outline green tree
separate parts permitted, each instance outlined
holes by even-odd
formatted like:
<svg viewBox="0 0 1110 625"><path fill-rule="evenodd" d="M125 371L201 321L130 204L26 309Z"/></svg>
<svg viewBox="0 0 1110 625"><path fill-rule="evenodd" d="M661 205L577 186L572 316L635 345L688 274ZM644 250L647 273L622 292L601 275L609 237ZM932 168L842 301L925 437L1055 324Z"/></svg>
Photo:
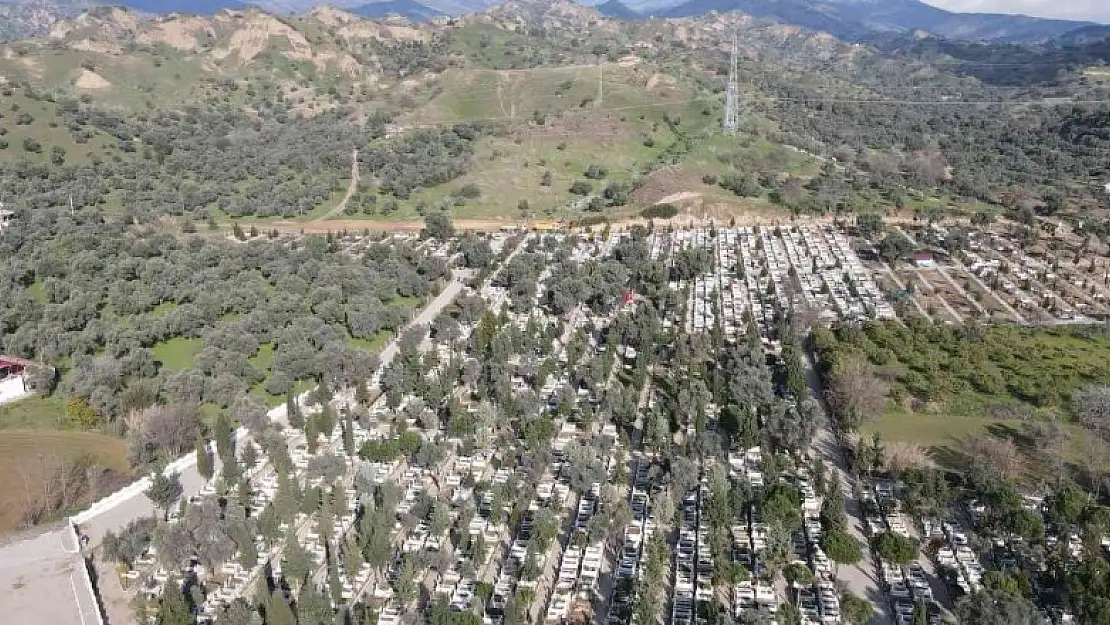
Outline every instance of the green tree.
<svg viewBox="0 0 1110 625"><path fill-rule="evenodd" d="M794 604L790 602L785 602L780 605L775 617L775 622L779 625L801 625L801 613L798 607Z"/></svg>
<svg viewBox="0 0 1110 625"><path fill-rule="evenodd" d="M959 622L978 625L1039 625L1043 622L1036 608L1029 600L1002 591L985 589L963 597L957 601L953 611ZM1097 621L1079 621L1083 622L1099 622Z"/></svg>
<svg viewBox="0 0 1110 625"><path fill-rule="evenodd" d="M166 473L162 471L155 471L151 478L151 484L145 492L146 496L162 511L165 518L173 503L180 497L183 491L178 474L174 472Z"/></svg>
<svg viewBox="0 0 1110 625"><path fill-rule="evenodd" d="M873 551L883 560L896 565L906 565L918 560L918 544L913 540L905 536L891 532L884 532L875 537L872 542Z"/></svg>
<svg viewBox="0 0 1110 625"><path fill-rule="evenodd" d="M172 577L166 582L159 605L156 619L157 625L192 625L196 622L191 614L180 584L176 579Z"/></svg>
<svg viewBox="0 0 1110 625"><path fill-rule="evenodd" d="M920 600L915 602L912 620L912 625L928 625L928 617L929 615L927 606L924 601Z"/></svg>
<svg viewBox="0 0 1110 625"><path fill-rule="evenodd" d="M293 390L291 388L286 395L286 399L287 417L290 425L295 428L303 429L304 425L304 418Z"/></svg>
<svg viewBox="0 0 1110 625"><path fill-rule="evenodd" d="M886 235L880 243L879 248L879 253L883 260L892 265L898 260L903 258L913 251L913 244L904 236L898 232L893 232Z"/></svg>
<svg viewBox="0 0 1110 625"><path fill-rule="evenodd" d="M89 429L97 427L100 423L100 418L84 397L76 397L69 399L66 405L66 418L70 424L81 429Z"/></svg>
<svg viewBox="0 0 1110 625"><path fill-rule="evenodd" d="M281 589L275 589L266 602L265 606L266 620L265 618L266 625L297 625L297 620L290 606L285 599Z"/></svg>
<svg viewBox="0 0 1110 625"><path fill-rule="evenodd" d="M844 591L841 595L841 610L847 622L853 625L866 625L875 614L875 610L874 606L871 602L859 597L848 591Z"/></svg>
<svg viewBox="0 0 1110 625"><path fill-rule="evenodd" d="M1045 500L1046 512L1046 520L1051 523L1060 525L1067 528L1071 528L1077 526L1082 518L1089 503L1089 496L1075 485L1066 484L1056 490Z"/></svg>
<svg viewBox="0 0 1110 625"><path fill-rule="evenodd" d="M784 576L789 583L793 584L797 583L805 585L812 583L814 575L811 569L807 566L803 564L794 563L787 566L783 572Z"/></svg>
<svg viewBox="0 0 1110 625"><path fill-rule="evenodd" d="M440 240L446 240L453 236L454 232L454 228L450 218L447 214L440 212L436 212L425 217L424 235L430 238L434 238Z"/></svg>
<svg viewBox="0 0 1110 625"><path fill-rule="evenodd" d="M207 481L211 479L214 473L213 459L206 440L202 437L196 442L196 452L197 470L200 476Z"/></svg>
<svg viewBox="0 0 1110 625"><path fill-rule="evenodd" d="M836 530L823 535L821 542L822 547L827 556L838 566L842 564L854 565L862 559L862 549L860 543L854 536L843 530Z"/></svg>
<svg viewBox="0 0 1110 625"><path fill-rule="evenodd" d="M878 213L866 213L857 216L856 220L858 229L863 236L870 238L877 234L883 233L884 225L882 216Z"/></svg>
<svg viewBox="0 0 1110 625"><path fill-rule="evenodd" d="M233 451L232 444L232 428L226 412L221 411L218 415L213 427L213 437L215 441L217 453L222 462L227 462Z"/></svg>
<svg viewBox="0 0 1110 625"><path fill-rule="evenodd" d="M761 507L761 512L766 522L771 525L783 528L787 531L796 531L802 524L801 509L801 499L800 492L792 486L777 483L768 488Z"/></svg>

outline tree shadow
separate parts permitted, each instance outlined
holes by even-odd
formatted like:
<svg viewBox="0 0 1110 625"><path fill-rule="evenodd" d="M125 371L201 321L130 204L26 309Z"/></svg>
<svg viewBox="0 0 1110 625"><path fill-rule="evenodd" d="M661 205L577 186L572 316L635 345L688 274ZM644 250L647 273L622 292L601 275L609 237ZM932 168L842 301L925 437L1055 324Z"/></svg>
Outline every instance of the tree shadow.
<svg viewBox="0 0 1110 625"><path fill-rule="evenodd" d="M938 467L955 472L963 472L970 467L972 460L959 442L955 442L950 445L937 445L929 447L927 451L927 455Z"/></svg>
<svg viewBox="0 0 1110 625"><path fill-rule="evenodd" d="M986 430L989 435L1002 439L1007 439L1014 443L1018 448L1028 453L1038 448L1038 443L1029 431L1008 423L995 423L987 426Z"/></svg>

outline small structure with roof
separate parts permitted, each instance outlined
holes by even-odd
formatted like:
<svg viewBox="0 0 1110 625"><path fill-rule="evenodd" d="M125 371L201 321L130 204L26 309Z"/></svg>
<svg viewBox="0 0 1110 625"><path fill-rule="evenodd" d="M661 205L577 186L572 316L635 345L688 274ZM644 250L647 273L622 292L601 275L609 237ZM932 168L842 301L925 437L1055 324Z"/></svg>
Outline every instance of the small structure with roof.
<svg viewBox="0 0 1110 625"><path fill-rule="evenodd" d="M928 251L919 251L913 253L911 256L911 261L917 268L930 268L935 266L935 259L933 253Z"/></svg>

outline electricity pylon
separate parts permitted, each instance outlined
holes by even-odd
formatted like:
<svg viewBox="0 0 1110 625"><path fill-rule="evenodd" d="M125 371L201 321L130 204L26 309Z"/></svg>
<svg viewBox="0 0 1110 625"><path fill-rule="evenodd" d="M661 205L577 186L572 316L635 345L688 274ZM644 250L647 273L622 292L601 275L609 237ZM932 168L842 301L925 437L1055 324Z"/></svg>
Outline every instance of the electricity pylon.
<svg viewBox="0 0 1110 625"><path fill-rule="evenodd" d="M737 69L738 65L738 51L737 40L735 34L733 36L730 60L730 68L726 93L726 99L723 123L723 130L725 135L733 135L738 131L739 123L739 97Z"/></svg>

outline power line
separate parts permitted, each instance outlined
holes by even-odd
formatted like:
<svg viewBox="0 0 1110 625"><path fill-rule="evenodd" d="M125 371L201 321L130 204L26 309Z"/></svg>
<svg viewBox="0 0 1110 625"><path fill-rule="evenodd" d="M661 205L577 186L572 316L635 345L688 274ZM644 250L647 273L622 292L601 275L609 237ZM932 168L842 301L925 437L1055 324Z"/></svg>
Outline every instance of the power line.
<svg viewBox="0 0 1110 625"><path fill-rule="evenodd" d="M655 108L703 102L718 101L718 97L708 97L631 105L591 109L572 109L562 113L566 114L618 111ZM504 121L517 121L518 118L511 116L493 116L475 118L448 120L444 120L433 122L408 124L407 128L424 128L467 123Z"/></svg>
<svg viewBox="0 0 1110 625"><path fill-rule="evenodd" d="M980 100L976 101L966 100L909 100L887 99L848 99L826 98L794 98L776 97L768 98L756 97L752 100L762 101L809 104L814 103L900 105L974 106L1035 106L1092 105L1110 104L1110 99L1086 100L1074 100L1059 98L1047 98L1036 100Z"/></svg>
<svg viewBox="0 0 1110 625"><path fill-rule="evenodd" d="M1082 61L1070 60L1015 62L985 62L973 61L955 58L950 59L901 59L932 65L959 65L977 67L998 67L1002 68L1015 67L1089 67L1106 69L1110 68L1097 64L1094 59L1090 64Z"/></svg>
<svg viewBox="0 0 1110 625"><path fill-rule="evenodd" d="M755 96L748 98L748 102L764 104L784 103L801 104L847 104L904 106L935 106L950 107L954 106L1003 107L1026 106L1063 106L1110 105L1110 99L1072 100L1066 99L1014 100L926 100L880 99L818 98L799 98ZM719 95L706 97L590 109L570 109L561 113L565 115L658 108L705 102L720 102ZM516 116L491 116L415 123L405 126L409 128L424 128L467 123L510 121L518 121Z"/></svg>

